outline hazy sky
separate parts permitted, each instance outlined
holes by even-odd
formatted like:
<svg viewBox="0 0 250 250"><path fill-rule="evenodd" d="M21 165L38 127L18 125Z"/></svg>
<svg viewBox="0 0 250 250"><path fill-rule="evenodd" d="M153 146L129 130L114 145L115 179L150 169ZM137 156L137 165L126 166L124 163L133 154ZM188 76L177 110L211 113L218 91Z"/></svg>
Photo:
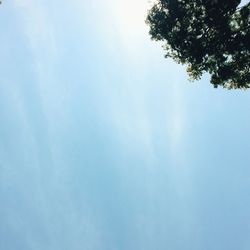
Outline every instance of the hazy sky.
<svg viewBox="0 0 250 250"><path fill-rule="evenodd" d="M91 1L77 0L64 1L26 0L5 1L0 7L0 56L0 249L9 250L250 250L250 91L230 91L219 88L214 90L207 75L199 82L188 82L185 68L165 59L161 45L150 40L144 21L148 5L146 0L95 0Z"/></svg>

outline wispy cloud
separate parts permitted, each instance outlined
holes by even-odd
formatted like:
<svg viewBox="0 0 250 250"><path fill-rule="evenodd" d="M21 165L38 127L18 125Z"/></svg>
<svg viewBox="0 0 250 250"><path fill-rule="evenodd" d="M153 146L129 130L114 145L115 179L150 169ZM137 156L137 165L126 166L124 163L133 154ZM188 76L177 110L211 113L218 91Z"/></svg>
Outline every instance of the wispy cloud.
<svg viewBox="0 0 250 250"><path fill-rule="evenodd" d="M22 23L23 28L26 34L32 50L36 60L39 61L46 58L46 60L54 58L56 53L56 40L52 22L50 22L48 14L45 10L43 5L38 1L28 0L21 1L23 0L15 0L14 3L20 15L20 19Z"/></svg>
<svg viewBox="0 0 250 250"><path fill-rule="evenodd" d="M169 144L172 151L174 155L178 153L183 142L185 133L186 121L187 118L185 106L183 92L182 90L183 86L181 86L181 82L180 78L176 77L175 78L175 84L172 86L171 103L172 106L170 112L168 112L167 116L168 116L167 120L167 124L168 138L170 138Z"/></svg>

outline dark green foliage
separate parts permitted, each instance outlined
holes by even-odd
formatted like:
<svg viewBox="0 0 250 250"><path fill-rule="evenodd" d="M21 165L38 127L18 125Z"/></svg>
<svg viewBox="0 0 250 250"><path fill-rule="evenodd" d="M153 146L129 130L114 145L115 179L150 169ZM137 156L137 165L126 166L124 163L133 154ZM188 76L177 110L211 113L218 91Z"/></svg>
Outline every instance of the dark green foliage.
<svg viewBox="0 0 250 250"><path fill-rule="evenodd" d="M149 10L146 22L150 27L150 34L152 39L166 42L164 48L166 51L166 57L170 57L179 63L183 64L187 64L187 71L193 80L199 79L204 72L211 73L211 82L215 87L222 86L230 89L245 88L250 88L250 3L240 8L237 8L241 0L157 0L157 3Z"/></svg>

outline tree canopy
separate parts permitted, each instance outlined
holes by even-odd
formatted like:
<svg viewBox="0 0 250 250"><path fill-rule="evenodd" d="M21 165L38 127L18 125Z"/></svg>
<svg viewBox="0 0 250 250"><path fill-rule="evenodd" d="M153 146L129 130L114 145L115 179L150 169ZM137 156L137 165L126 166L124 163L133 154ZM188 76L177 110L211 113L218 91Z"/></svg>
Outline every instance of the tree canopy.
<svg viewBox="0 0 250 250"><path fill-rule="evenodd" d="M158 0L149 11L147 17L146 22L150 27L150 35L153 40L163 41L167 57L173 58L176 62L187 65L187 71L191 79L195 80L200 79L203 73L208 72L211 76L211 82L214 87L222 86L229 89L245 89L250 87L250 3L238 8L241 0Z"/></svg>

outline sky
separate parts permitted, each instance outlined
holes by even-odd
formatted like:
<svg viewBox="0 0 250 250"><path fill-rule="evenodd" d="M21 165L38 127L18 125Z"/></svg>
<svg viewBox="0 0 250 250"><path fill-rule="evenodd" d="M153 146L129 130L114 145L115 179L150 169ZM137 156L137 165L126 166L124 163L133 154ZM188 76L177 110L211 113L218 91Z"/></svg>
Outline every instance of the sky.
<svg viewBox="0 0 250 250"><path fill-rule="evenodd" d="M209 76L204 76L199 82L189 82L184 68L165 58L161 44L150 40L147 27L144 21L150 5L146 0L92 0L51 1L41 0L15 0L3 2L0 8L0 73L0 249L7 250L199 250L250 250L250 91L214 89L209 82Z"/></svg>

